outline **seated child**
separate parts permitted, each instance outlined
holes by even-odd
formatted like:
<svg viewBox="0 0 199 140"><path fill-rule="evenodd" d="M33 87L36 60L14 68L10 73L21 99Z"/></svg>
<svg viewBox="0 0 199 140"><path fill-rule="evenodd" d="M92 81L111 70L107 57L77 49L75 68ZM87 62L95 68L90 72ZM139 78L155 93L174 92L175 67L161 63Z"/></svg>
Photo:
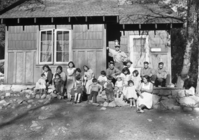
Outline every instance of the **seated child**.
<svg viewBox="0 0 199 140"><path fill-rule="evenodd" d="M136 90L134 84L135 83L131 80L128 81L128 86L126 88L125 97L128 98L126 99L130 101L130 107L131 107L133 106L131 105L136 106L137 95Z"/></svg>
<svg viewBox="0 0 199 140"><path fill-rule="evenodd" d="M114 85L112 81L113 77L112 76L108 76L107 81L104 85L105 91L107 98L107 102L110 102L114 100Z"/></svg>
<svg viewBox="0 0 199 140"><path fill-rule="evenodd" d="M36 83L35 91L35 95L38 89L41 95L46 93L46 80L47 78L45 74L43 73L42 72L41 77Z"/></svg>
<svg viewBox="0 0 199 140"><path fill-rule="evenodd" d="M60 99L62 99L64 95L63 96L64 92L63 94L64 85L64 82L59 74L55 74L55 79L54 77L53 82L55 89L53 93Z"/></svg>
<svg viewBox="0 0 199 140"><path fill-rule="evenodd" d="M123 80L121 76L119 76L118 75L117 80L115 84L115 97L120 98L122 94L124 84Z"/></svg>
<svg viewBox="0 0 199 140"><path fill-rule="evenodd" d="M104 87L104 85L107 81L106 72L105 71L101 71L101 75L98 77L98 81L101 86Z"/></svg>
<svg viewBox="0 0 199 140"><path fill-rule="evenodd" d="M89 88L89 91L90 95L88 101L89 103L90 99L91 101L93 97L93 103L97 103L97 97L98 93L101 93L102 91L102 87L99 83L98 85L97 79L94 78L92 81L92 83Z"/></svg>
<svg viewBox="0 0 199 140"><path fill-rule="evenodd" d="M74 86L71 93L73 94L74 92L74 102L76 103L80 103L83 92L84 87L83 89L83 83L81 79L81 77L79 74L77 77L76 75Z"/></svg>

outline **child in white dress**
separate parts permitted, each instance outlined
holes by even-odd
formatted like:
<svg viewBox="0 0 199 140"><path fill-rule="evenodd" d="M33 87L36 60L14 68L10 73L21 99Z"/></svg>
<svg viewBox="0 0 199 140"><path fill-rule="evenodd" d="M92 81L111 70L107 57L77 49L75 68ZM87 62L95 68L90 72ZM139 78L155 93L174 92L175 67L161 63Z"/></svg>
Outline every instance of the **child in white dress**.
<svg viewBox="0 0 199 140"><path fill-rule="evenodd" d="M35 94L38 89L41 95L42 94L46 92L46 80L47 78L45 74L43 73L42 72L41 77L36 83L35 92Z"/></svg>
<svg viewBox="0 0 199 140"><path fill-rule="evenodd" d="M138 97L137 96L136 90L134 84L135 83L131 80L129 80L128 83L128 87L126 87L126 93L125 94L127 95L125 95L128 101L129 99L130 103L130 107L132 107L132 104L135 108L136 104L136 101Z"/></svg>

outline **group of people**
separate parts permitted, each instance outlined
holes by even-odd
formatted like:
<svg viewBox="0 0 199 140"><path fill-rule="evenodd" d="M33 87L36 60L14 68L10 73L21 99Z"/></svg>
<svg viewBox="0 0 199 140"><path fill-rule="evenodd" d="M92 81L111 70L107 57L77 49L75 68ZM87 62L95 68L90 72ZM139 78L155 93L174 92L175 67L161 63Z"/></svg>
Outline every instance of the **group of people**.
<svg viewBox="0 0 199 140"><path fill-rule="evenodd" d="M144 66L139 73L139 71L134 69L131 61L127 59L126 54L120 50L120 46L116 46L114 50L107 48L114 61L109 62L108 69L101 71L101 75L98 77L96 77L92 69L85 65L83 67L83 75L80 68L76 68L74 63L72 61L68 63L66 74L63 70L62 66L58 66L54 75L48 65L43 65L43 72L41 75L41 77L36 84L36 91L39 91L40 94L46 95L49 85L54 85L54 90L52 94L56 97L62 98L67 97L67 99L76 103L80 103L83 97L86 96L88 103L97 103L97 96L104 91L106 95L106 101L109 103L113 101L117 98L119 98L126 102L128 102L131 107L134 106L136 107L138 112L144 112L145 107L149 109L152 107L152 94L154 86L166 86L170 83L169 75L163 67L165 63L161 62L159 63L159 67L156 73L148 66L149 64L148 62L144 62ZM126 62L126 65L123 63Z"/></svg>

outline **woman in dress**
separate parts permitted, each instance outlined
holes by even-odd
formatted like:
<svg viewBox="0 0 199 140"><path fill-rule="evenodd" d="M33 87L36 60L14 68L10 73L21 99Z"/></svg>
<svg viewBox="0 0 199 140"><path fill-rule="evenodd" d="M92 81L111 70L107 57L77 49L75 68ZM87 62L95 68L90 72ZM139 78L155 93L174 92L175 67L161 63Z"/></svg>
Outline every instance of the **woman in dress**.
<svg viewBox="0 0 199 140"><path fill-rule="evenodd" d="M71 89L73 88L74 80L75 82L74 78L74 74L76 67L75 69L75 65L71 60L68 64L67 73L67 82L66 86L67 92L67 96L68 100L71 100Z"/></svg>
<svg viewBox="0 0 199 140"><path fill-rule="evenodd" d="M143 84L142 82L138 91L139 96L137 102L137 112L143 113L145 108L150 109L152 108L152 99L153 85L150 81L150 77L148 76L143 76Z"/></svg>
<svg viewBox="0 0 199 140"><path fill-rule="evenodd" d="M89 93L88 90L89 92L89 87L92 83L92 79L94 78L94 74L93 70L88 67L89 66L84 65L83 67L84 71L84 77L83 75L84 79L84 84L86 89L86 93L89 94Z"/></svg>

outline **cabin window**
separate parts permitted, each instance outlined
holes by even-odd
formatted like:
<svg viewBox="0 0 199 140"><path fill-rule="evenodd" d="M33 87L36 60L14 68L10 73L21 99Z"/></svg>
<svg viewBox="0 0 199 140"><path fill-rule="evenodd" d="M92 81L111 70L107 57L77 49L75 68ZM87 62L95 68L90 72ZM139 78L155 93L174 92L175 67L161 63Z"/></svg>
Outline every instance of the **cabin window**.
<svg viewBox="0 0 199 140"><path fill-rule="evenodd" d="M39 53L39 64L63 64L69 62L70 57L69 54L70 54L69 51L71 48L71 31L69 30L60 29L57 29L53 30L44 30L40 31L40 38Z"/></svg>

